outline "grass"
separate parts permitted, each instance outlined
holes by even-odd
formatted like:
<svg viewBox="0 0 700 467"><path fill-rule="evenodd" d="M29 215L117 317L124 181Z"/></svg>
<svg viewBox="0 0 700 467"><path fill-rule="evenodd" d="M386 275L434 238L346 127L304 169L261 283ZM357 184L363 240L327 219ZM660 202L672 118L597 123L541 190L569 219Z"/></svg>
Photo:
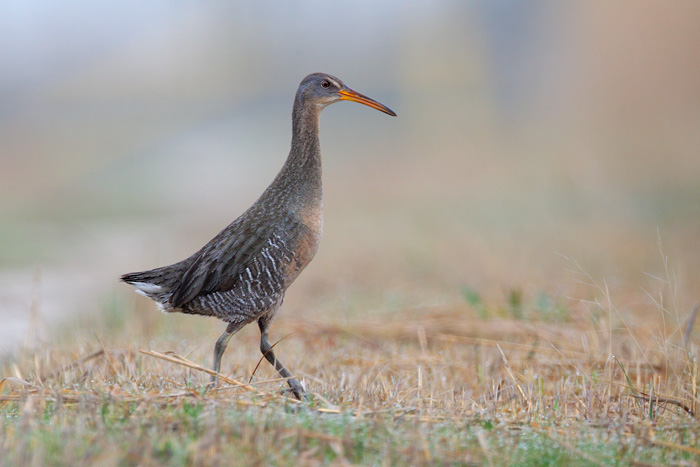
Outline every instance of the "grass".
<svg viewBox="0 0 700 467"><path fill-rule="evenodd" d="M435 465L698 465L700 459L697 338L683 342L688 314L679 309L682 296L665 303L662 291L633 312L618 305L605 285L582 273L591 296L584 300L554 298L542 291L530 296L519 289L505 290L502 299L487 299L467 285L460 288L463 301L441 306L405 307L394 297L387 298L387 311L375 315L357 314L337 322L317 312L296 317L283 314L273 328L275 337L287 336L276 345L281 358L304 379L311 398L306 404L291 400L279 392L285 385L264 361L253 376L259 357L255 329L245 330L234 338L223 362L227 377L215 387L207 385L211 348L221 326L212 320L183 316L157 317L145 302L132 302L119 297L106 299L100 316L82 317L52 341L3 359L0 389L0 457L6 465L98 464L103 465L297 465L302 464Z"/></svg>

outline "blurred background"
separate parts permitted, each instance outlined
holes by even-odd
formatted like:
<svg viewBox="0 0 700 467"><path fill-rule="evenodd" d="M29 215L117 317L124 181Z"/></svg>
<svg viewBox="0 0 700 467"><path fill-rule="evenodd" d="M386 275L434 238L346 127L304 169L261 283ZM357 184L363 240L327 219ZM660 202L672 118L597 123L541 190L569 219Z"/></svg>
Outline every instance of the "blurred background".
<svg viewBox="0 0 700 467"><path fill-rule="evenodd" d="M61 2L32 1L0 3L0 352L45 337L70 314L98 315L115 302L139 307L154 320L167 319L117 280L119 274L169 264L190 255L252 203L274 177L289 152L291 106L297 85L308 72L325 71L397 111L396 119L356 104L341 103L325 110L321 124L326 218L324 240L315 261L288 292L283 314L321 320L332 317L352 320L372 312L456 303L467 289L497 303L509 289L561 299L587 299L589 285L580 275L590 275L618 292L623 306L632 308L670 277L685 311L700 294L700 4L693 0L668 3L642 0L610 2L426 1L333 3L320 1L274 2L95 1Z"/></svg>

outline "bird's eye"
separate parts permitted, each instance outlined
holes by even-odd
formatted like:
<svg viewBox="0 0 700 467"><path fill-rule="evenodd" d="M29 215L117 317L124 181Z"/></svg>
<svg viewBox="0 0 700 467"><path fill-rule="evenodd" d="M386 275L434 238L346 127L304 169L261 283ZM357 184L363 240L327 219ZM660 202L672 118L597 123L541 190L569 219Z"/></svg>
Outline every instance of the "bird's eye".
<svg viewBox="0 0 700 467"><path fill-rule="evenodd" d="M330 86L330 82L326 80L324 80L321 84L322 87L325 88L329 88Z"/></svg>

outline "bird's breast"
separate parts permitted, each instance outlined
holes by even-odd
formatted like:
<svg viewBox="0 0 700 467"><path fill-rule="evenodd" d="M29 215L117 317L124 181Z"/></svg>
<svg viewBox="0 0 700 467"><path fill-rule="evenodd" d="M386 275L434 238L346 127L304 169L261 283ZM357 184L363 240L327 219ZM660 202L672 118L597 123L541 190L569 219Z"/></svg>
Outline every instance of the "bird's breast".
<svg viewBox="0 0 700 467"><path fill-rule="evenodd" d="M317 251L321 240L323 229L323 212L321 204L311 209L300 210L297 214L299 220L302 227L296 240L296 244L294 248L294 260L290 266L290 270L287 272L288 280L287 284L291 283L307 265L311 262Z"/></svg>

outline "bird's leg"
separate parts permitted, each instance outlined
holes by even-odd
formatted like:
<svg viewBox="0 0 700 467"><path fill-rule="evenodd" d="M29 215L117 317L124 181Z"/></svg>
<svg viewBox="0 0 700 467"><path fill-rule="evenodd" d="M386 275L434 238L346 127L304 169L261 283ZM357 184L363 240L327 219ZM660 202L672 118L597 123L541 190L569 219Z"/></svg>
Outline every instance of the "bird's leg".
<svg viewBox="0 0 700 467"><path fill-rule="evenodd" d="M305 400L306 398L305 391L302 385L285 367L279 359L277 359L268 340L268 330L269 322L261 319L258 322L261 332L260 349L265 358L272 364L282 377L286 378L291 391L298 400Z"/></svg>
<svg viewBox="0 0 700 467"><path fill-rule="evenodd" d="M218 339L215 345L213 366L213 370L218 374L220 371L221 358L231 338L241 327L238 323L229 323L225 331ZM218 378L217 375L211 375L211 383L216 383Z"/></svg>

